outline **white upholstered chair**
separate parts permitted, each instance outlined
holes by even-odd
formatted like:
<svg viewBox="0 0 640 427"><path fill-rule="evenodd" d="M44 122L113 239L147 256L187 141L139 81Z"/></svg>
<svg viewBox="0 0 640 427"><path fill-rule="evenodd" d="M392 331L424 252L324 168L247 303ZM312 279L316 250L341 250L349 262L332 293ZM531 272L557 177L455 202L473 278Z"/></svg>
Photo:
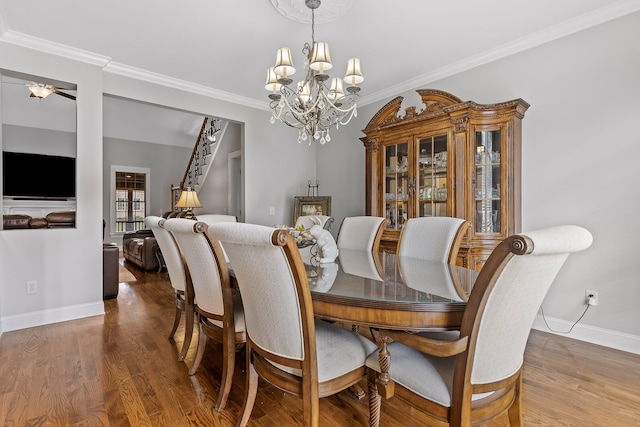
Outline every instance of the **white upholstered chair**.
<svg viewBox="0 0 640 427"><path fill-rule="evenodd" d="M197 216L197 221L205 222L205 223L209 224L220 222L237 222L237 218L233 215L219 214L201 214Z"/></svg>
<svg viewBox="0 0 640 427"><path fill-rule="evenodd" d="M464 219L449 217L418 217L407 220L402 229L398 245L397 255L418 258L430 261L439 261L455 264L461 241L468 229L469 223Z"/></svg>
<svg viewBox="0 0 640 427"><path fill-rule="evenodd" d="M221 384L215 408L220 411L225 407L231 387L235 363L235 352L243 346L246 338L244 316L241 299L237 291L231 287L229 272L220 243L209 238L206 232L208 225L203 222L180 218L166 219L165 227L175 237L186 262L188 275L194 288L196 313L198 317L199 333L198 345L195 360L188 374L193 375L199 367L206 347L207 339L211 338L222 343L223 366Z"/></svg>
<svg viewBox="0 0 640 427"><path fill-rule="evenodd" d="M319 418L319 398L335 394L359 382L367 374L363 364L367 356L376 349L375 344L352 332L314 318L311 296L304 266L292 237L288 231L254 224L226 224L220 223L211 225L208 232L212 239L219 239L226 249L239 287L245 309L247 334L246 351L247 358L245 398L237 426L245 426L249 420L257 392L259 377L281 389L302 396L304 426L317 426Z"/></svg>
<svg viewBox="0 0 640 427"><path fill-rule="evenodd" d="M152 230L165 262L170 281L175 293L175 306L176 306L174 323L171 331L169 335L169 339L173 339L178 327L180 323L182 313L185 312L185 329L183 343L178 359L179 361L183 361L190 346L193 333L194 319L195 308L194 310L193 290L190 283L187 283L187 276L183 258L179 248L172 234L164 228L165 219L157 216L147 216L144 220L145 226Z"/></svg>
<svg viewBox="0 0 640 427"><path fill-rule="evenodd" d="M385 218L373 216L355 216L351 217L346 217L341 224L338 235L337 242L338 249L349 249L366 250L375 252L379 252L380 240L384 229L389 222L389 220Z"/></svg>
<svg viewBox="0 0 640 427"><path fill-rule="evenodd" d="M183 258L179 248L172 234L164 228L165 219L158 216L148 215L144 220L145 226L153 231L153 233L167 268L167 272L176 296L176 312L171 331L168 338L172 340L180 324L180 319L185 312L184 339L178 360L183 361L191 344L191 338L193 335L193 323L195 310L193 299L193 288L188 281Z"/></svg>
<svg viewBox="0 0 640 427"><path fill-rule="evenodd" d="M368 358L371 426L377 425L379 421L380 398L375 384L380 368L390 361L389 376L395 387L395 396L407 401L412 406L438 420L447 422L452 426L466 426L481 420L487 420L507 411L511 426L521 426L521 394L523 357L530 330L537 312L549 288L570 253L587 249L592 244L592 235L582 227L565 225L512 236L506 239L495 248L480 273L471 292L463 318L458 339L446 342L396 331L380 331L380 335L396 341L382 347L390 353L390 359L383 358L380 364L378 351Z"/></svg>
<svg viewBox="0 0 640 427"><path fill-rule="evenodd" d="M209 225L220 222L237 222L237 217L232 215L220 214L202 214L197 216L197 221L203 222ZM228 258L223 247L223 254L224 252L225 261L228 262Z"/></svg>

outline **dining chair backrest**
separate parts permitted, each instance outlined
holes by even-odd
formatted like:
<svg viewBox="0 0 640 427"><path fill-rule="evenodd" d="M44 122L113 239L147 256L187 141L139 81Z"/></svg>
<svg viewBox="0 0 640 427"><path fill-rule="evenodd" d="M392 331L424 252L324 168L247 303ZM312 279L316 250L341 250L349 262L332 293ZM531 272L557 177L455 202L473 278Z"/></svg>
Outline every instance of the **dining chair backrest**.
<svg viewBox="0 0 640 427"><path fill-rule="evenodd" d="M377 252L379 250L380 242L384 229L389 222L389 220L385 218L373 216L354 216L352 217L345 217L340 227L337 240L338 249L350 249L365 250Z"/></svg>
<svg viewBox="0 0 640 427"><path fill-rule="evenodd" d="M202 214L197 216L197 221L202 222L207 224L207 226L215 223L224 222L237 222L237 217L231 215L219 214ZM223 253L226 262L228 263L228 257L223 246L222 248Z"/></svg>
<svg viewBox="0 0 640 427"><path fill-rule="evenodd" d="M144 222L146 227L151 229L164 259L165 263L172 287L177 290L186 291L186 278L183 260L178 246L172 234L164 228L165 219L158 216L146 216Z"/></svg>
<svg viewBox="0 0 640 427"><path fill-rule="evenodd" d="M397 255L417 258L432 261L455 263L461 241L467 231L469 222L464 219L449 217L435 217L418 217L407 220L402 229L398 245Z"/></svg>
<svg viewBox="0 0 640 427"><path fill-rule="evenodd" d="M310 350L307 346L311 343L303 338L306 331L313 331L313 316L309 289L306 274L295 245L287 231L259 225L238 223L233 225L220 223L209 226L209 235L219 240L227 251L240 292L245 310L245 322L247 334L255 344L264 350L290 359L303 360ZM297 258L300 262L292 262L291 258Z"/></svg>
<svg viewBox="0 0 640 427"><path fill-rule="evenodd" d="M220 214L200 214L196 217L198 221L203 222L209 225L214 223L221 222L237 222L237 217L232 215Z"/></svg>
<svg viewBox="0 0 640 427"><path fill-rule="evenodd" d="M461 336L470 336L469 351L457 361L459 368L468 362L471 373L470 384L483 384L499 381L512 375L520 369L523 363L524 352L532 324L547 292L569 254L589 248L593 239L590 232L581 227L567 225L553 227L509 237L495 248L481 271L471 292L461 327Z"/></svg>
<svg viewBox="0 0 640 427"><path fill-rule="evenodd" d="M305 229L309 229L316 224L327 230L330 230L331 226L334 221L334 217L323 215L302 215L297 218L294 226L297 230L300 226Z"/></svg>
<svg viewBox="0 0 640 427"><path fill-rule="evenodd" d="M165 228L170 231L176 240L185 259L193 286L198 309L219 316L224 316L223 291L223 285L229 286L228 282L223 284L223 280L228 281L228 270L221 247L215 242L211 242L206 234L207 224L201 222L183 218L170 218L165 221ZM220 320L213 323L221 324Z"/></svg>

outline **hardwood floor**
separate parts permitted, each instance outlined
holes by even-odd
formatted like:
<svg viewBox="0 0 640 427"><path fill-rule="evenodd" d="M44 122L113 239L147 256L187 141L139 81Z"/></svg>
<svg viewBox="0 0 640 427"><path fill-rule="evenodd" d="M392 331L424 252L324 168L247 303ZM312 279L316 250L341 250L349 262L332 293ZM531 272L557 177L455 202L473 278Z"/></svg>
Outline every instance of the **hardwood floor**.
<svg viewBox="0 0 640 427"><path fill-rule="evenodd" d="M234 426L242 401L244 386L244 352L238 352L236 373L227 408L219 414L214 409L221 371L221 346L211 343L196 376L190 377L187 373L195 352L196 338L183 364L177 360L182 340L172 341L167 339L174 318L173 293L165 273L145 272L129 266L137 278L136 282L120 284L120 293L117 299L105 301L106 315L4 333L0 339L0 426ZM533 330L525 356L523 401L525 425L550 426L640 426L640 356ZM299 398L262 385L250 421L251 426L293 426L301 424L302 410ZM321 426L368 426L367 399L357 400L350 392L346 391L321 401ZM383 402L381 426L441 426L395 399ZM509 425L504 416L484 425L492 427Z"/></svg>

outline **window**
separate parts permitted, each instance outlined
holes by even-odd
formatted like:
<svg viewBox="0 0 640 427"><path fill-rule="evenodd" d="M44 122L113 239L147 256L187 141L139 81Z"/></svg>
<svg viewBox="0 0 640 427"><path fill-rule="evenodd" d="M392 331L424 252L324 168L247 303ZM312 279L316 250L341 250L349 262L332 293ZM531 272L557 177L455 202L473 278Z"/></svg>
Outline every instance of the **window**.
<svg viewBox="0 0 640 427"><path fill-rule="evenodd" d="M144 219L147 214L149 201L148 199L149 189L149 169L112 166L112 180L111 187L112 191L111 208L112 215L111 228L111 234L116 234L139 230L144 228Z"/></svg>

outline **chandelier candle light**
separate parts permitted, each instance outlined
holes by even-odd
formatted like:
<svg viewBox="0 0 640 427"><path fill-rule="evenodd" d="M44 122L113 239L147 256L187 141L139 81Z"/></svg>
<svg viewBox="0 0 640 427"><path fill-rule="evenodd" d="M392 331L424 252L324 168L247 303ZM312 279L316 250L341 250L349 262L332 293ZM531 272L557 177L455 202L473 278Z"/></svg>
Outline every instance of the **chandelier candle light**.
<svg viewBox="0 0 640 427"><path fill-rule="evenodd" d="M320 6L322 0L305 0L305 5L311 9L312 37L312 44L305 43L302 51L305 56L306 77L297 83L294 90L290 86L294 81L290 78L295 72L290 49L286 47L278 49L275 67L268 68L265 88L273 93L269 95L272 114L270 121L273 125L277 119L287 125L299 129L298 143L308 140L310 146L313 141L323 144L331 140L329 130L340 125L346 125L353 117L357 116L356 104L359 98L358 94L360 89L357 85L363 81L359 58L349 58L344 79L336 78L331 79L329 87L325 82L330 78L325 72L333 68L327 43L315 41L315 25L314 10ZM348 85L346 95L343 89L343 81Z"/></svg>

